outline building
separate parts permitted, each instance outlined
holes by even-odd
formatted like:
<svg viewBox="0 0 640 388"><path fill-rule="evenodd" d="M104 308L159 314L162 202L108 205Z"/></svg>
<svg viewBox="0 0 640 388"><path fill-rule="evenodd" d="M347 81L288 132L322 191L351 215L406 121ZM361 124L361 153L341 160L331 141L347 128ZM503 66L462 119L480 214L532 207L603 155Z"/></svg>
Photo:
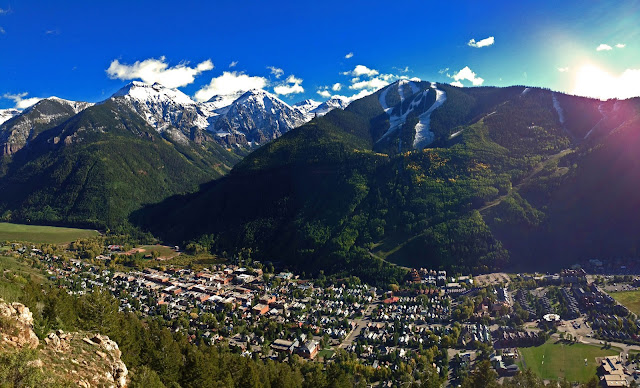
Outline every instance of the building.
<svg viewBox="0 0 640 388"><path fill-rule="evenodd" d="M599 372L602 376L599 384L603 387L618 387L627 386L626 378L622 363L619 356L611 356L603 358L600 362Z"/></svg>
<svg viewBox="0 0 640 388"><path fill-rule="evenodd" d="M299 344L298 340L293 341L289 341L281 339L276 339L278 340L273 341L271 345L270 346L274 351L279 352L293 353L295 349Z"/></svg>
<svg viewBox="0 0 640 388"><path fill-rule="evenodd" d="M264 304L256 304L252 309L253 313L256 315L262 315L266 314L269 310L269 306Z"/></svg>
<svg viewBox="0 0 640 388"><path fill-rule="evenodd" d="M317 355L318 351L318 343L315 341L312 340L305 342L302 346L298 347L296 351L300 356L308 359L312 359Z"/></svg>

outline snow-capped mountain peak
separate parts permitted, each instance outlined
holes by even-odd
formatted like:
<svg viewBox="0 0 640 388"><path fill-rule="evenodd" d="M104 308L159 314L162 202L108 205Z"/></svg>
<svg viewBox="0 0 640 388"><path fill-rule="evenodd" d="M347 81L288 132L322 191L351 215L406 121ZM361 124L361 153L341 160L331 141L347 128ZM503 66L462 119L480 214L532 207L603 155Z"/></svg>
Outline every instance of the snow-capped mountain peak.
<svg viewBox="0 0 640 388"><path fill-rule="evenodd" d="M308 113L314 109L316 109L322 103L311 99L307 99L305 100L304 100L294 104L293 107L298 109L305 113Z"/></svg>
<svg viewBox="0 0 640 388"><path fill-rule="evenodd" d="M246 136L247 141L262 143L280 136L284 133L307 122L307 117L299 110L292 107L269 92L259 89L254 89L246 92L228 107L216 118L212 129L220 134L240 134Z"/></svg>
<svg viewBox="0 0 640 388"><path fill-rule="evenodd" d="M22 112L21 111L16 109L11 108L9 109L0 109L0 124L1 124L18 115Z"/></svg>
<svg viewBox="0 0 640 388"><path fill-rule="evenodd" d="M158 83L150 84L137 81L133 81L114 94L110 99L126 103L160 133L172 126L187 134L195 127L203 129L208 128L207 116L189 96L176 89L168 88Z"/></svg>
<svg viewBox="0 0 640 388"><path fill-rule="evenodd" d="M195 105L195 103L189 96L178 90L165 87L158 83L150 84L137 81L133 81L115 93L112 97L124 97L142 102L165 102L170 101L177 104L188 105Z"/></svg>
<svg viewBox="0 0 640 388"><path fill-rule="evenodd" d="M348 106L350 101L347 97L339 96L333 96L328 100L319 105L309 113L316 114L319 116L323 116L330 111L337 108L340 109L344 109Z"/></svg>

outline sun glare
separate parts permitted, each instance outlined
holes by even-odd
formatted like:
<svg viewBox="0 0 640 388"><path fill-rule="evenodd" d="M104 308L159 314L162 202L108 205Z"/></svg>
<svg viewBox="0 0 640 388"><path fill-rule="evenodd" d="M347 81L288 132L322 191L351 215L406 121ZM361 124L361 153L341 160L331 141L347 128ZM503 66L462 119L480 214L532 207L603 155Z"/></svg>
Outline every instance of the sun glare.
<svg viewBox="0 0 640 388"><path fill-rule="evenodd" d="M640 70L630 69L625 70L622 74L616 76L596 66L589 64L585 64L577 71L575 76L573 94L606 100L615 98L620 99L635 97L640 95Z"/></svg>

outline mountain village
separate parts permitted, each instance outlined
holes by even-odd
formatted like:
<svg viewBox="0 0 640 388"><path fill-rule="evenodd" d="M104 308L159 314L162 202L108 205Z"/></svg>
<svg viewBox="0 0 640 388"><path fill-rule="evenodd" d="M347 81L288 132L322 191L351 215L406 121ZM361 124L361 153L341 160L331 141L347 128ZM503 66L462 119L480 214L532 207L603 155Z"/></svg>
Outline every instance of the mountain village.
<svg viewBox="0 0 640 388"><path fill-rule="evenodd" d="M616 302L606 291L621 288L633 290L640 285L640 277L630 275L624 266L618 266L618 274L598 275L587 274L583 269L568 269L555 274L522 274L454 275L427 269L411 269L405 283L385 290L369 286L353 278L329 282L322 279L306 279L286 271L264 272L273 268L273 263L221 264L195 269L172 266L169 261L139 270L109 269L108 263L114 256L104 253L93 260L67 259L42 253L38 248L13 244L9 253L39 260L52 282L67 289L68 293L78 295L98 290L107 290L117 298L121 311L133 311L145 317L160 318L174 331L187 332L191 341L208 345L224 344L246 357L270 358L282 361L290 357L317 362L329 362L341 352L353 355L360 363L376 370L381 380L396 368L395 360L410 360L425 352L435 352L438 373L446 373L452 387L481 359L488 359L501 378L512 376L527 365L523 353L546 343L581 344L609 350L610 356L585 361L585 366L596 364L602 387L624 386L636 382L640 373L635 355L640 353L640 320L624 306ZM104 251L113 252L113 245ZM587 266L602 263L591 261Z"/></svg>

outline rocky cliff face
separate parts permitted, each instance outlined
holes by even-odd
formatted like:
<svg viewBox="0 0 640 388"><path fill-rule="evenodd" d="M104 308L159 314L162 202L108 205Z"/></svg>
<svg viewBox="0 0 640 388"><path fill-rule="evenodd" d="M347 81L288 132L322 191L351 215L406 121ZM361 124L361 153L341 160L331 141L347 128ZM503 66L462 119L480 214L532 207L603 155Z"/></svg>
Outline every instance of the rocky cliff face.
<svg viewBox="0 0 640 388"><path fill-rule="evenodd" d="M31 368L39 368L49 378L81 387L107 387L122 388L127 386L128 380L128 370L122 359L118 344L105 335L73 332L68 334L60 330L50 333L41 342L33 331L33 317L31 311L20 303L7 303L0 300L0 352L10 352L22 349L36 349L38 358L29 364Z"/></svg>
<svg viewBox="0 0 640 388"><path fill-rule="evenodd" d="M36 137L37 135L46 130L52 128L92 105L88 103L63 100L55 97L51 97L41 101L9 120L0 125L0 156L14 154Z"/></svg>

